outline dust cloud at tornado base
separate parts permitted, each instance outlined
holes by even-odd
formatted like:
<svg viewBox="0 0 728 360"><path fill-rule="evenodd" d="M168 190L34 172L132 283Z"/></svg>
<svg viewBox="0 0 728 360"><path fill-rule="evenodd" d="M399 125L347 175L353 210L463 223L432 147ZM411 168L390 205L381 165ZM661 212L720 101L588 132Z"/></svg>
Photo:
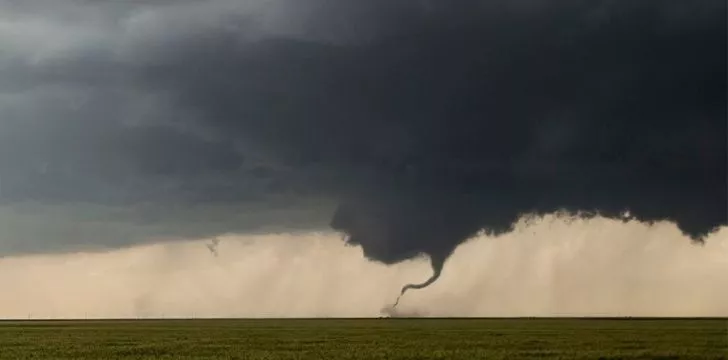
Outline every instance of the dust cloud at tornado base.
<svg viewBox="0 0 728 360"><path fill-rule="evenodd" d="M360 248L342 243L338 235L329 233L232 236L221 236L216 258L204 246L209 239L141 246L107 252L0 258L0 282L3 286L3 295L0 299L0 318L246 317L375 317L393 303L403 284L423 280L432 275L428 259L419 258L388 266L364 259ZM705 245L693 245L671 223L659 223L649 226L635 221L623 222L608 219L572 220L548 216L527 226L523 220L514 232L498 237L479 236L461 245L447 261L440 279L426 289L409 291L396 308L400 316L728 316L728 230L724 228L707 238Z"/></svg>

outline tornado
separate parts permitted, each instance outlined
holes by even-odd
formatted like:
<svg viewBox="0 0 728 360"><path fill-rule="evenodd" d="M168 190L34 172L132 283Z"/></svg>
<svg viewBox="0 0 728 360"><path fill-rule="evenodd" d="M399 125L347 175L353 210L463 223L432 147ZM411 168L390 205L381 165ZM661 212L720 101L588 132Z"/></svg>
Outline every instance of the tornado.
<svg viewBox="0 0 728 360"><path fill-rule="evenodd" d="M431 258L431 265L433 272L432 276L423 283L415 284L407 284L403 286L400 293L395 302L392 306L392 309L396 309L403 295L410 289L421 289L425 288L429 286L438 280L442 272L444 265L445 259L436 257Z"/></svg>
<svg viewBox="0 0 728 360"><path fill-rule="evenodd" d="M728 145L726 141L728 102L726 1L706 0L688 2L646 1L455 0L438 2L373 0L342 2L313 1L317 6L289 0L273 0L261 6L209 0L199 20L187 3L119 13L118 6L95 6L88 14L103 14L115 24L139 24L140 34L104 27L95 30L122 47L66 44L62 55L37 64L24 45L1 43L12 59L0 92L35 98L0 102L0 112L9 114L0 131L1 204L82 203L122 207L152 204L161 208L235 206L246 218L224 216L204 227L194 222L159 233L144 213L132 220L160 237L202 238L266 228L327 230L327 221L369 260L390 265L425 254L433 260L433 276L424 283L404 285L401 293L431 285L443 271L442 264L458 246L481 231L491 235L507 234L520 217L561 213L620 218L627 211L643 223L671 222L697 244L728 223ZM50 102L46 90L58 87L66 94L88 95L83 107L71 111L65 98ZM271 209L307 215L263 217ZM0 4L0 11L12 14L18 9ZM331 221L329 204L338 205Z"/></svg>

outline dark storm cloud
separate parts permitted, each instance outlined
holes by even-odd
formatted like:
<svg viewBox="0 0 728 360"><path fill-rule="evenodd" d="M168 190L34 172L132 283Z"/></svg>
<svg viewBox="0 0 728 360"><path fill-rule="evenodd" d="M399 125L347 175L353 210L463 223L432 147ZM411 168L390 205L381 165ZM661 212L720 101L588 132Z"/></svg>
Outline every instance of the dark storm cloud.
<svg viewBox="0 0 728 360"><path fill-rule="evenodd" d="M726 48L725 3L719 0L682 4L659 2L497 2L458 1L454 2L409 3L404 7L370 4L359 18L348 18L349 28L367 29L343 42L331 42L314 37L283 37L243 40L236 31L213 31L174 43L174 56L156 58L143 74L150 87L174 92L178 103L202 111L204 124L231 140L246 143L303 172L313 164L334 170L331 194L343 199L331 226L350 235L350 242L361 244L370 258L392 263L425 251L442 262L458 243L482 229L498 233L508 231L519 215L561 210L592 212L615 217L627 209L643 221L672 220L689 236L698 240L726 221ZM348 27L328 20L337 16L336 10L319 12L330 32ZM375 29L365 27L372 12L382 19Z"/></svg>
<svg viewBox="0 0 728 360"><path fill-rule="evenodd" d="M425 251L440 265L457 244L482 229L498 233L508 231L518 215L567 209L616 216L627 209L644 221L670 219L696 240L726 221L726 34L724 2L606 1L410 1L306 2L281 0L267 3L223 1L93 5L80 1L67 1L64 16L45 14L72 29L65 38L74 40L62 56L32 55L13 58L12 83L0 86L35 95L25 102L49 108L30 113L25 107L14 112L37 122L2 123L4 137L0 159L5 197L111 202L109 193L128 201L238 202L280 194L292 199L307 194L341 201L330 226L349 234L350 243L361 244L367 256L390 264ZM84 106L69 115L40 95L39 84L67 90L59 98L69 97L68 89L80 89ZM83 30L67 24L80 13L113 21L83 23ZM65 186L47 170L65 166L75 175ZM28 180L34 168L46 162L44 184ZM50 119L64 119L62 129L49 127ZM35 14L40 10L29 2L23 10Z"/></svg>
<svg viewBox="0 0 728 360"><path fill-rule="evenodd" d="M239 150L240 146L220 139L191 121L197 113L169 100L164 92L149 91L135 82L135 74L156 46L215 21L217 14L224 13L224 2L92 2L71 0L18 2L0 0L0 211L1 215L0 254L73 250L82 247L118 247L140 242L183 237L202 237L231 232L287 231L325 226L330 206L321 211L320 200L312 205L305 193L293 198L286 195L297 190L280 179L297 179L296 175L268 164L264 154ZM190 15L209 8L209 14L197 22L190 20ZM274 223L275 218L287 219L281 224Z"/></svg>

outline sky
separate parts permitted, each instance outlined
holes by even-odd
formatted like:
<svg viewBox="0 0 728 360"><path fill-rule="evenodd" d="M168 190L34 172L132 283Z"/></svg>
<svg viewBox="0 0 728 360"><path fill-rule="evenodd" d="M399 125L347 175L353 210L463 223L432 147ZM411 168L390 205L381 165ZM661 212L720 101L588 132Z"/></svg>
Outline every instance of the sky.
<svg viewBox="0 0 728 360"><path fill-rule="evenodd" d="M608 281L610 292L634 282L665 293L657 310L726 314L712 299L726 294L707 289L727 283L725 233L728 216L726 122L726 3L719 0L694 2L640 1L453 0L351 1L233 0L171 1L0 0L0 267L12 272L16 288L41 275L52 289L61 277L69 287L107 265L119 303L97 314L162 313L165 306L151 305L152 312L130 305L144 278L175 279L206 271L199 279L222 291L225 286L213 277L215 260L236 268L225 273L248 292L259 287L241 284L274 277L321 255L321 264L357 264L338 284L347 296L346 284L381 283L381 293L431 275L428 264L440 278L412 311L447 314L446 300L430 294L467 293L477 292L468 304L492 301L492 309L465 306L464 315L521 312L544 314L569 311L648 312L632 295L591 307L571 300L555 306L553 298L573 292L571 281L599 280L623 261L634 265ZM358 307L283 306L271 311L286 315L373 314L386 304L380 298ZM176 307L211 314L265 314L235 293L226 300L201 299L198 307ZM552 280L529 280L540 272L592 266L579 257L604 255L604 263L560 285ZM551 288L552 298L523 296L532 302L517 310L498 307L519 292L493 283L526 284L524 289ZM324 267L313 266L290 291L310 292L310 299L334 293L311 285ZM37 311L22 307L34 293L20 291L14 301L3 306L8 316ZM695 277L699 302L668 300L691 283L683 277ZM137 255L151 264L170 256L169 267L133 269ZM452 276L465 275L468 262L483 273L466 285ZM204 242L223 237L218 258L205 251ZM516 225L528 218L538 241L520 234ZM556 216L565 228L553 231L542 217ZM76 306L56 305L55 314L79 314ZM268 265L270 252L284 251L279 267ZM175 297L185 289L181 282L165 296ZM667 261L687 264L680 272L668 267ZM500 294L498 300L482 297L488 289ZM521 265L524 271L494 271ZM568 251L574 242L591 245ZM469 245L473 256L458 255ZM235 267L245 258L250 269ZM646 238L654 248L641 248ZM535 266L536 258L552 259Z"/></svg>
<svg viewBox="0 0 728 360"><path fill-rule="evenodd" d="M201 241L167 242L124 248L111 251L19 256L0 259L0 281L3 285L3 295L0 299L0 317L17 319L36 318L89 318L318 317L374 317L383 315L504 317L511 316L728 316L728 277L728 237L724 229L703 246L695 246L685 239L673 224L662 223L650 228L634 220L625 224L614 220L600 219L567 221L547 216L536 225L519 229L499 237L478 236L458 247L447 261L440 279L425 289L408 292L393 313L391 307L403 283L425 279L431 272L427 258L418 257L391 265L365 260L361 248L345 245L336 235L321 233L297 234L228 235L219 237L218 256L213 256Z"/></svg>

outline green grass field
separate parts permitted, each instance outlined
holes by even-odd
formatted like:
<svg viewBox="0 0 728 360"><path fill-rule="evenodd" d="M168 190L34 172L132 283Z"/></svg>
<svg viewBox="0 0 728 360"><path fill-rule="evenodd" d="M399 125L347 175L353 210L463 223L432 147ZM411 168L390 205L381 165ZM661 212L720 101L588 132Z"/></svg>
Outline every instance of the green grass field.
<svg viewBox="0 0 728 360"><path fill-rule="evenodd" d="M728 359L728 321L718 319L350 319L316 320L152 320L118 321L0 321L0 359L307 359L621 359Z"/></svg>

